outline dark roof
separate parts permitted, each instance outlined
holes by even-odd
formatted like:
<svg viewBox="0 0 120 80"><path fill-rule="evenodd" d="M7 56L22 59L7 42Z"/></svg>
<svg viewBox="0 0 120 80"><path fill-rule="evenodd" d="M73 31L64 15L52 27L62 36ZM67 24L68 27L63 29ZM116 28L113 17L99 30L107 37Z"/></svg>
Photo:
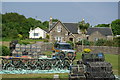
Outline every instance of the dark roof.
<svg viewBox="0 0 120 80"><path fill-rule="evenodd" d="M112 35L112 31L111 28L107 27L95 27L93 28L88 28L87 31L87 35L91 35L92 33L97 31L106 36L111 35Z"/></svg>
<svg viewBox="0 0 120 80"><path fill-rule="evenodd" d="M72 33L78 33L78 23L63 23L68 30Z"/></svg>
<svg viewBox="0 0 120 80"><path fill-rule="evenodd" d="M43 29L44 31L49 32L49 30L47 29Z"/></svg>
<svg viewBox="0 0 120 80"><path fill-rule="evenodd" d="M61 22L65 28L71 32L72 33L78 33L78 30L77 32L78 28L78 23L63 23ZM54 26L58 23L56 22L57 23L53 23L51 29L54 27L56 27Z"/></svg>

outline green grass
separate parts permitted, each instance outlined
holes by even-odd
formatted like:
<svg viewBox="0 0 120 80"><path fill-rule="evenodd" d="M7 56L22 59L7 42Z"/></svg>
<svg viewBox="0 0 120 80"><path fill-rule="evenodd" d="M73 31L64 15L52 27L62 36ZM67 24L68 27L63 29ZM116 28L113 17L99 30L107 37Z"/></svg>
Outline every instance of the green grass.
<svg viewBox="0 0 120 80"><path fill-rule="evenodd" d="M54 73L52 74L4 74L3 73L2 78L53 78L54 75L58 74L59 76L59 78L68 78L68 73Z"/></svg>
<svg viewBox="0 0 120 80"><path fill-rule="evenodd" d="M3 38L1 39L0 40L3 41L7 41L18 40L28 42L32 42L41 41L45 41L42 39L22 39L24 40L17 39L13 39L7 38Z"/></svg>
<svg viewBox="0 0 120 80"><path fill-rule="evenodd" d="M20 41L32 42L41 41L45 41L42 39L25 39Z"/></svg>
<svg viewBox="0 0 120 80"><path fill-rule="evenodd" d="M118 68L119 66L120 67L119 65L118 67L118 57L120 55L112 54L105 54L106 61L111 63L111 66L112 64L114 74L118 75ZM120 74L119 73L119 75L120 75Z"/></svg>

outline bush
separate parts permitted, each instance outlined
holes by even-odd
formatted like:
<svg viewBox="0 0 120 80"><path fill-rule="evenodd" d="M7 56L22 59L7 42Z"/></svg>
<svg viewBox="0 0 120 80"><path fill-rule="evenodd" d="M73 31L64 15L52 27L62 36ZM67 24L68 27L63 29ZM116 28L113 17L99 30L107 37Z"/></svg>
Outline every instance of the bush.
<svg viewBox="0 0 120 80"><path fill-rule="evenodd" d="M46 37L48 39L51 37L47 34Z"/></svg>
<svg viewBox="0 0 120 80"><path fill-rule="evenodd" d="M67 41L67 43L70 43L73 47L74 45L75 44L71 41Z"/></svg>
<svg viewBox="0 0 120 80"><path fill-rule="evenodd" d="M90 53L92 51L88 48L85 48L84 51L84 53Z"/></svg>
<svg viewBox="0 0 120 80"><path fill-rule="evenodd" d="M120 47L120 37L116 37L118 38L114 38L113 41L114 42L113 46Z"/></svg>
<svg viewBox="0 0 120 80"><path fill-rule="evenodd" d="M83 45L90 45L91 42L87 40L83 40ZM82 40L77 42L76 41L76 45L82 45Z"/></svg>
<svg viewBox="0 0 120 80"><path fill-rule="evenodd" d="M10 49L8 47L4 46L2 46L2 56L10 56Z"/></svg>
<svg viewBox="0 0 120 80"><path fill-rule="evenodd" d="M38 38L41 39L42 39L42 37Z"/></svg>
<svg viewBox="0 0 120 80"><path fill-rule="evenodd" d="M104 45L106 42L107 41L103 39L99 39L99 40L95 42L95 46L104 46Z"/></svg>
<svg viewBox="0 0 120 80"><path fill-rule="evenodd" d="M49 42L49 41L45 39L44 42Z"/></svg>
<svg viewBox="0 0 120 80"><path fill-rule="evenodd" d="M19 39L23 39L23 36L20 34L18 34Z"/></svg>

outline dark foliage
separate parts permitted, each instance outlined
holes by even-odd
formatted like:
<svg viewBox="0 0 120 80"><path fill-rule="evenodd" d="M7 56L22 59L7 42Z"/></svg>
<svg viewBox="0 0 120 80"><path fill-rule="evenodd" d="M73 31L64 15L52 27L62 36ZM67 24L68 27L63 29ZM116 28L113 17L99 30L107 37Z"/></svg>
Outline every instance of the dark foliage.
<svg viewBox="0 0 120 80"><path fill-rule="evenodd" d="M42 23L41 21L33 19L34 18L27 18L24 16L17 13L5 13L7 14L2 14L2 37L4 38L15 39L19 38L18 35L18 34L23 36L23 40L24 38L28 38L30 28L35 29L33 28L39 27L43 29L47 29L48 27L48 22L46 22Z"/></svg>
<svg viewBox="0 0 120 80"><path fill-rule="evenodd" d="M9 56L10 55L10 51L8 47L4 46L2 46L2 56Z"/></svg>

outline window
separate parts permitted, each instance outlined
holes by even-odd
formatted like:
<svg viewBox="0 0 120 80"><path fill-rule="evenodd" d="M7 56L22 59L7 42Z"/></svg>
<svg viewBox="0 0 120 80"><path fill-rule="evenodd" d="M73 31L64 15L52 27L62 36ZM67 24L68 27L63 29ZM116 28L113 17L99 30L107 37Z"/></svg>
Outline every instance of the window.
<svg viewBox="0 0 120 80"><path fill-rule="evenodd" d="M57 32L61 32L61 26L59 24L57 27Z"/></svg>
<svg viewBox="0 0 120 80"><path fill-rule="evenodd" d="M62 37L55 37L55 40L58 41L62 42Z"/></svg>
<svg viewBox="0 0 120 80"><path fill-rule="evenodd" d="M96 41L98 41L98 38L93 39Z"/></svg>
<svg viewBox="0 0 120 80"><path fill-rule="evenodd" d="M80 38L78 38L78 41L82 41L82 39Z"/></svg>
<svg viewBox="0 0 120 80"><path fill-rule="evenodd" d="M33 36L38 36L38 33L33 33Z"/></svg>

